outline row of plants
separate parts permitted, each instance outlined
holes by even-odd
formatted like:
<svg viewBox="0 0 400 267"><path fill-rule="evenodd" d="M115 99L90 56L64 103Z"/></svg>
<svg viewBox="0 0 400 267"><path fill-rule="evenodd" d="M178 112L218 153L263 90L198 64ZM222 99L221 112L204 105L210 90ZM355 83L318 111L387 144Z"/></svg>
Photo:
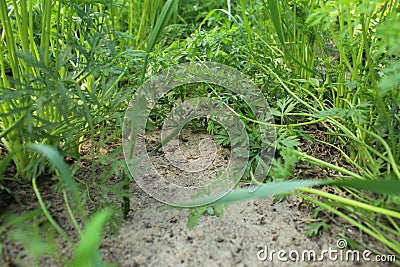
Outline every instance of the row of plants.
<svg viewBox="0 0 400 267"><path fill-rule="evenodd" d="M328 144L339 152L348 166L340 166L297 150L293 153L301 160L306 160L316 165L337 170L341 175L340 180L353 179L361 185L370 182L378 184L366 189L374 192L387 181L398 181L399 175L399 95L399 76L393 72L398 66L398 33L395 28L399 25L398 2L394 1L355 2L341 1L328 1L320 3L316 1L279 4L275 1L269 1L269 10L280 44L285 55L284 59L297 75L289 81L283 81L282 87L298 102L298 111L310 121L321 123L328 136ZM398 237L399 199L397 194L371 194L355 189L343 188L337 190L334 194L314 189L300 189L297 194L328 210L381 242L391 251L398 255L400 246ZM300 121L297 115L289 115L296 122ZM298 44L304 47L297 52ZM323 144L325 140L315 140ZM315 11L307 14L308 9ZM274 70L265 69L269 73Z"/></svg>
<svg viewBox="0 0 400 267"><path fill-rule="evenodd" d="M41 257L46 255L58 260L63 265L76 266L103 265L98 249L105 223L112 227L108 229L115 232L124 214L120 206L122 201L126 207L131 193L128 189L130 178L122 174L126 166L125 161L115 156L122 153L122 147L105 155L99 153L103 146L120 142L124 114L134 87L141 82L139 74L144 73L147 49L151 50L158 38L161 30L177 6L177 1L128 1L123 2L101 1L94 2L80 1L0 1L0 23L1 27L0 58L0 122L1 134L0 189L17 198L18 190L24 190L23 184L31 183L40 208L32 212L17 216L1 212L0 234L6 238L22 244L33 254L34 264L39 265ZM40 191L40 183L49 178L55 178L55 193L63 196L66 208L81 241L74 243L71 236L54 219ZM35 222L37 217L43 217L74 251L73 259L59 253L58 246ZM86 180L79 179L75 174L83 164L89 164L90 176ZM116 185L108 183L109 177L121 177ZM7 252L1 241L0 254L4 258ZM28 222L36 231L25 227ZM85 145L89 147L83 154L82 149ZM87 205L95 206L88 211ZM158 22L160 29L154 29ZM149 41L149 34L154 40Z"/></svg>
<svg viewBox="0 0 400 267"><path fill-rule="evenodd" d="M278 135L276 146L278 153L265 184L253 195L239 190L220 200L220 204L281 193L292 192L322 208L328 216L320 217L321 212L315 212L319 222L311 226L315 233L340 218L380 241L388 252L400 255L399 228L400 131L399 48L399 4L397 0L352 1L320 1L284 0L207 2L170 0L144 1L14 1L0 0L1 43L0 120L1 134L0 189L11 193L10 182L31 183L42 210L19 217L2 217L0 235L39 214L44 215L54 228L75 249L75 259L61 259L72 266L100 265L101 258L97 250L100 238L86 238L103 228L107 221L117 225L129 209L128 173L124 161L115 158L122 150L118 149L110 156L102 156L99 152L102 145L120 142L124 112L136 87L157 71L183 62L214 61L236 68L250 77L264 93L272 109ZM243 117L251 137L251 160L242 181L250 183L260 156L257 123L240 98L221 88L210 91L201 86L177 88L172 100L159 107L151 118L159 126L177 99L190 95L218 97ZM37 180L49 172L57 178L58 193L64 195L65 204L81 240L76 245L53 219L39 192ZM334 171L328 180L304 181L294 170L303 162ZM301 149L305 140L331 149L340 155L340 165ZM211 121L206 125L211 133L216 134L219 144L230 146L224 129ZM90 161L91 177L87 182L77 179L75 174L83 161ZM105 199L94 203L95 209L89 212L84 208L94 187ZM208 207L192 209L189 221L191 227ZM113 175L121 177L121 182L111 187L106 181ZM321 129L326 139L313 138L314 129ZM98 165L109 166L100 175L95 171ZM82 154L81 147L89 143L89 153ZM36 249L36 265L44 252ZM110 192L117 197L118 203L106 197ZM69 166L63 161L69 157L75 160ZM326 192L324 185L330 185L333 191Z"/></svg>

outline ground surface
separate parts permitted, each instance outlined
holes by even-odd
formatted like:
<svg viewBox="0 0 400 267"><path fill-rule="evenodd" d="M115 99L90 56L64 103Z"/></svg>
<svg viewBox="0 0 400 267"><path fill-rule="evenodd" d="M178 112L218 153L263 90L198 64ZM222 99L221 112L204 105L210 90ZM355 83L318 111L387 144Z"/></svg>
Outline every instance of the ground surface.
<svg viewBox="0 0 400 267"><path fill-rule="evenodd" d="M214 216L203 216L200 220L198 226L191 230L187 229L186 224L188 212L180 210L165 210L162 204L142 193L139 188L135 188L135 199L132 204L140 207L131 213L121 229L120 235L106 240L104 247L104 254L110 259L118 261L124 266L289 266L320 266L321 263L300 262L288 264L288 262L270 261L260 261L257 255L258 251L266 248L270 250L297 250L300 254L304 249L315 250L318 254L324 249L336 249L336 244L341 232L329 233L311 239L306 237L304 231L305 223L311 215L309 211L299 210L297 206L290 203L281 203L272 205L272 199L266 199L235 204L230 206L221 218ZM333 262L325 260L323 265L330 266L355 266L355 263ZM367 266L364 262L361 266ZM266 256L262 253L261 258Z"/></svg>
<svg viewBox="0 0 400 267"><path fill-rule="evenodd" d="M337 241L344 235L358 235L355 229L345 225L340 227L333 225L331 229L311 238L305 236L306 223L312 221L313 208L303 204L297 199L274 204L271 198L238 203L229 206L222 217L203 215L194 229L187 229L188 210L166 209L166 205L146 194L137 184L131 183L132 196L131 201L131 210L123 223L118 235L106 237L101 246L101 251L105 260L109 262L117 262L121 266L131 267L136 266L323 266L384 266L373 262L360 262L330 261L326 254L324 262L302 261L279 261L276 252L271 259L271 253L281 250L302 254L304 250L314 250L318 258L323 250L337 250ZM212 179L228 163L227 150L218 147L216 159L205 173L186 176L176 168L169 167L162 150L152 156L153 164L165 175L175 182L187 186ZM61 197L50 192L51 181L41 184L44 199L52 202L50 209L53 216L75 241L77 236L69 220ZM0 266L32 266L32 259L25 252L21 246L3 239L3 245L5 252L0 260ZM182 151L187 157L198 158L200 154L197 145L201 139L214 137L204 133L185 132L182 136ZM34 194L28 185L17 193L24 205L24 209L31 210L37 207ZM1 200L1 212L10 209L14 211L22 208L4 195ZM61 266L53 259L41 259L41 266ZM152 134L146 137L150 147L157 142L157 134ZM61 240L59 244L66 255L71 252ZM268 253L266 261L261 261L258 256L265 258ZM365 239L365 243L372 242ZM287 253L283 258L288 258Z"/></svg>

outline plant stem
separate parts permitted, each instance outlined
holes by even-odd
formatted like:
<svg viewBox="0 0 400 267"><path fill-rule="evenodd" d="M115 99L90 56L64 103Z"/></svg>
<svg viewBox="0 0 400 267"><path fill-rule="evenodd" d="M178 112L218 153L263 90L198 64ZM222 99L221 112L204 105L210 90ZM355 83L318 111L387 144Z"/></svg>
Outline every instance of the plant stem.
<svg viewBox="0 0 400 267"><path fill-rule="evenodd" d="M37 176L33 177L32 182L33 189L38 200L42 210L48 220L63 238L68 242L71 247L73 247L73 244L71 240L66 233L57 223L52 217L46 207L39 191L36 182L36 177Z"/></svg>
<svg viewBox="0 0 400 267"><path fill-rule="evenodd" d="M337 215L360 229L360 231L366 232L368 234L396 252L400 254L400 248L386 239L386 238L374 232L365 226L343 213L331 206L316 199L304 194L298 193L295 194L299 196L302 198L310 201L313 202L319 206L324 208ZM300 190L304 191L303 188ZM322 192L318 190L317 190L315 191Z"/></svg>

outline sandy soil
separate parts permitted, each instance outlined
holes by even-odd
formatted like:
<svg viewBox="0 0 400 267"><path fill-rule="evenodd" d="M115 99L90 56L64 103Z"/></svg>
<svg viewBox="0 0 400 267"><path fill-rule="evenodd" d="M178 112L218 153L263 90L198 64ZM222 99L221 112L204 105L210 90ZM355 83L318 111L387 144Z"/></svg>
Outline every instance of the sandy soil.
<svg viewBox="0 0 400 267"><path fill-rule="evenodd" d="M105 257L120 262L122 266L289 266L318 266L322 263L308 262L280 262L276 259L263 261L258 259L257 253L266 248L270 251L275 250L296 250L300 253L305 249L314 250L319 253L324 249L337 249L336 244L341 232L329 233L313 238L307 238L304 233L305 223L310 219L311 213L303 209L299 209L294 203L279 203L272 206L272 198L233 204L225 212L222 218L206 215L201 218L198 225L193 229L187 229L186 224L188 212L181 210L166 210L162 204L142 193L138 187L134 186L135 194L132 204L134 208L122 228L119 236L106 239L102 249ZM329 266L355 266L355 263L333 262L326 260L322 264ZM362 266L376 266L363 263ZM265 258L265 253L259 255Z"/></svg>
<svg viewBox="0 0 400 267"><path fill-rule="evenodd" d="M276 251L271 259L273 251L284 250L294 256L297 251L300 255L306 250L314 250L318 258L324 250L337 250L337 242L343 235L358 236L357 232L353 227L332 225L330 229L315 237L309 238L305 235L306 223L312 221L313 207L303 204L296 198L272 205L272 198L237 203L229 206L221 217L206 215L202 216L194 230L186 227L189 210L169 209L162 203L145 193L136 183L132 183L131 211L123 222L118 235L106 237L100 247L104 259L108 262L117 262L121 267L146 266L321 266L383 266L383 264L361 261L362 262L330 261L327 254L324 261L318 262L312 257L311 261L290 261L288 254L282 256L289 261L279 261ZM162 150L155 153L151 161L172 181L188 185L211 179L228 163L227 149L217 148L217 158L205 173L186 176L180 171L169 167ZM4 239L3 243L7 251L7 260L0 256L0 266L32 266L32 260L21 247ZM77 237L69 220L60 196L50 194L49 184L43 185L42 190L49 191L47 198L53 201L51 209L52 214L66 231L76 240ZM182 149L185 155L196 158L200 155L197 145L202 138L214 138L204 133L183 132L182 138ZM19 197L25 199L24 203L35 203L35 196L27 186ZM40 266L62 266L53 259L43 259ZM148 136L148 144L157 144L157 133ZM69 255L70 249L60 240L64 255ZM35 204L31 204L27 209L33 209ZM261 260L257 257L264 258L268 255L267 260ZM364 243L372 242L365 238ZM8 209L4 205L1 210Z"/></svg>

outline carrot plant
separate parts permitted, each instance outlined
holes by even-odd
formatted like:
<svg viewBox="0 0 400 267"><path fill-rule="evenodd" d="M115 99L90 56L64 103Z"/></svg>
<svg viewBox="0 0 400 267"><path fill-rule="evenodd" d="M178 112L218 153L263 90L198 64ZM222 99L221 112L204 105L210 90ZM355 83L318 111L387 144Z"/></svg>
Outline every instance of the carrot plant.
<svg viewBox="0 0 400 267"><path fill-rule="evenodd" d="M18 175L28 180L35 176L38 172L39 164L37 155L27 152L23 147L24 141L30 139L26 134L37 135L44 134L44 132L40 133L38 127L43 126L43 124L36 125L33 123L35 115L44 117L51 121L58 122L61 118L55 107L34 106L34 99L30 96L43 89L38 78L43 75L39 70L40 68L45 69L49 66L49 53L50 49L49 34L49 27L51 19L49 8L51 1L45 1L43 8L43 19L40 25L34 24L34 10L37 11L38 6L31 2L23 1L18 6L15 1L8 3L4 0L1 4L0 20L3 27L3 38L1 45L2 57L0 63L2 75L1 86L2 88L3 102L1 106L2 121L1 126L3 130L2 135L2 142L13 156L13 160L17 168ZM35 40L35 35L38 30L33 27L40 27L41 41ZM36 99L45 105L47 99L43 98ZM47 136L47 142L51 142L50 135ZM36 68L29 63L36 64Z"/></svg>
<svg viewBox="0 0 400 267"><path fill-rule="evenodd" d="M117 203L113 203L108 195L117 193L119 199L129 196L129 191L121 189L129 180L112 185L105 184L108 178L118 175L125 162L107 158L98 154L99 149L105 144L117 139L127 99L131 92L125 90L118 90L117 86L125 73L126 51L116 51L117 43L109 36L113 34L112 27L106 20L109 6L98 3L88 4L78 2L26 1L0 1L0 21L1 27L0 56L0 135L2 146L0 166L0 179L1 189L9 190L7 181L30 182L45 216L60 236L71 241L63 229L55 222L41 198L37 183L43 174L51 174L55 177L65 177L71 171L69 182L64 183L62 179L55 185L61 187L67 210L78 232L82 233L77 221L89 221L89 216L83 207L87 196L90 201L89 188L95 188L98 193L107 195L102 201L94 204L97 210L109 209L112 225L118 222L116 216L122 215ZM61 153L58 159L68 155L77 161L71 166L62 165L65 169L61 170L54 167L50 157L43 156L43 151L29 149L33 145L53 148L53 156ZM74 174L80 161L86 158L91 160L91 181L82 182L76 187ZM81 160L80 148L84 141L90 145L89 153ZM113 165L97 176L95 166L100 165ZM17 223L11 223L1 230L2 234L11 227L19 227ZM72 205L67 193L68 189L73 191ZM16 173L7 171L12 163L15 167ZM129 58L130 65L135 58ZM119 43L125 43L124 38ZM18 218L10 221L17 222Z"/></svg>
<svg viewBox="0 0 400 267"><path fill-rule="evenodd" d="M57 234L63 237L76 253L74 259L63 259L63 264L73 266L91 264L98 266L102 264L97 248L100 239L87 237L103 229L106 221L117 224L116 217L129 213L129 178L126 172L122 175L123 182L107 186L108 177L118 175L126 167L124 162L114 159L120 150L107 157L98 154L104 144L119 141L124 111L132 94L131 87L139 85L152 73L179 63L190 61L216 61L236 68L250 76L263 91L270 104L278 134L276 145L280 156L275 159L268 178L273 184L266 184L253 194L239 190L222 199L218 204L288 192L293 192L343 219L384 244L388 250L399 254L399 209L398 182L400 178L400 96L399 91L400 23L399 0L348 1L261 0L257 1L198 1L156 0L96 1L0 0L0 73L0 123L1 133L0 190L6 190L9 179L30 182L42 210L11 219L0 230L2 234L12 226L36 216L44 216ZM252 163L257 161L258 149L257 121L240 98L220 88L181 86L167 103L168 108L156 107L153 121L158 123L179 97L183 102L189 94L217 98L234 110L246 123L252 149L250 163L244 175L246 183L254 177ZM49 172L58 178L57 185L71 220L82 242L76 245L54 219L43 200L37 183L40 175ZM337 151L345 165L339 165L301 150L300 137L307 139L312 133L314 126L323 129L328 139L312 141ZM322 180L283 181L297 177L293 170L301 160L331 170L337 175ZM98 212L92 216L83 209L87 201L91 201L90 187L104 196L104 200L93 204ZM81 160L90 160L90 181L76 180L75 173ZM221 126L209 121L208 130L216 134L219 143L229 147L229 138ZM125 211L120 211L108 194L117 195ZM70 167L62 163L65 156L71 157L77 162ZM320 190L321 185L334 187L335 194ZM8 169L14 163L16 170L15 177L9 177ZM89 153L81 155L82 144L89 144ZM107 167L101 174L95 172L98 165ZM80 219L86 224L84 229L79 223Z"/></svg>

